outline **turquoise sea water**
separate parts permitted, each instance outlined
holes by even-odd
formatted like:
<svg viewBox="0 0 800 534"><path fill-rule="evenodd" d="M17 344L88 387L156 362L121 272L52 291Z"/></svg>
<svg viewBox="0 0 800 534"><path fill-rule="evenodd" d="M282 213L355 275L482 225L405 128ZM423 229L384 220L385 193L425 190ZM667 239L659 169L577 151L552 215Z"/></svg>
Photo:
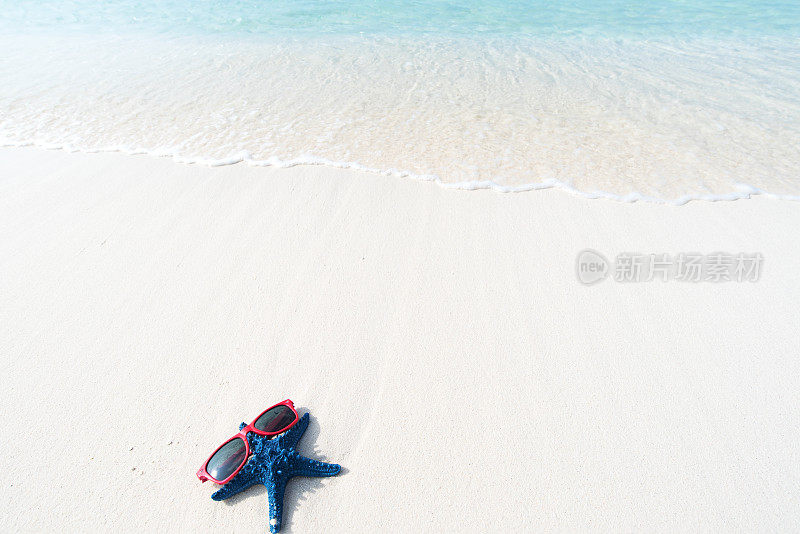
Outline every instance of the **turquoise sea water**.
<svg viewBox="0 0 800 534"><path fill-rule="evenodd" d="M732 0L728 1L666 0L627 1L613 0L530 1L510 0L278 0L222 1L218 0L110 1L15 0L0 2L3 12L2 21L11 27L53 28L87 31L143 30L172 33L233 33L275 35L367 34L371 35L422 34L471 36L482 35L627 37L695 36L782 35L797 37L800 20L800 3L791 1Z"/></svg>
<svg viewBox="0 0 800 534"><path fill-rule="evenodd" d="M732 198L758 190L793 199L800 193L800 2L712 1L442 1L359 0L195 1L0 0L0 145L32 144L76 150L116 150L172 156L175 160L217 164L243 161L255 165L327 164L434 180L451 187L520 190L557 186L591 196L681 201L691 198Z"/></svg>

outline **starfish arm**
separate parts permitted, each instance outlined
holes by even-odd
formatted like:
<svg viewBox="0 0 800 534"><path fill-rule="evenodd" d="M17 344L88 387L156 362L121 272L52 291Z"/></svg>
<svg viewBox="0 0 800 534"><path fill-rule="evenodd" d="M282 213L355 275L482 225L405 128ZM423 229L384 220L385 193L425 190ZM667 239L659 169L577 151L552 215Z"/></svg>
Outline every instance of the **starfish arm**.
<svg viewBox="0 0 800 534"><path fill-rule="evenodd" d="M243 470L230 481L212 495L212 499L216 501L224 500L245 490L251 486L260 482L257 476L249 470L247 471Z"/></svg>
<svg viewBox="0 0 800 534"><path fill-rule="evenodd" d="M308 426L309 422L309 414L305 413L295 425L283 434L279 436L280 441L283 448L294 448L302 437Z"/></svg>
<svg viewBox="0 0 800 534"><path fill-rule="evenodd" d="M310 459L302 456L298 456L293 460L292 471L293 476L322 477L328 477L333 476L339 473L341 469L341 465L322 462Z"/></svg>
<svg viewBox="0 0 800 534"><path fill-rule="evenodd" d="M269 506L269 522L270 530L273 534L279 532L282 524L282 509L285 490L287 479L281 478L270 482L268 486Z"/></svg>

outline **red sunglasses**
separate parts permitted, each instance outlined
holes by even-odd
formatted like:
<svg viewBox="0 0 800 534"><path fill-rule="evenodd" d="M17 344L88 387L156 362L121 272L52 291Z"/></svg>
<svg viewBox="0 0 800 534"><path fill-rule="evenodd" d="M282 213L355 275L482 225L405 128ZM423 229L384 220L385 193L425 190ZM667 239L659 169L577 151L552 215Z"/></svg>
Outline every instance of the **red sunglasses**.
<svg viewBox="0 0 800 534"><path fill-rule="evenodd" d="M287 430L297 423L299 418L292 401L288 399L269 408L263 412L250 424L241 429L240 432L225 442L213 452L197 473L198 478L203 482L210 480L219 484L225 484L239 472L245 464L250 455L247 433L252 432L264 436L274 436Z"/></svg>

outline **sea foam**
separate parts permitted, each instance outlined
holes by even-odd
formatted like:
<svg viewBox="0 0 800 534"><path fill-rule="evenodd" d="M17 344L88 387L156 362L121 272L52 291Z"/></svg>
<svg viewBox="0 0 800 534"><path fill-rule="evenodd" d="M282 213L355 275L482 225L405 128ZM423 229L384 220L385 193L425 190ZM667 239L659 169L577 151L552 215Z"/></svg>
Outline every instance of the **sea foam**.
<svg viewBox="0 0 800 534"><path fill-rule="evenodd" d="M317 165L345 169L398 178L405 178L434 183L443 188L449 189L473 191L478 190L490 190L501 193L517 193L554 188L579 197L590 199L604 199L626 203L641 202L680 206L692 201L705 201L709 202L742 200L758 196L780 200L800 201L800 195L782 194L773 193L745 184L734 184L734 191L726 193L688 194L675 198L664 198L648 196L637 192L618 194L605 191L581 191L566 183L555 180L550 180L513 186L503 185L490 180L462 182L444 182L436 175L420 175L397 169L379 169L367 167L356 162L338 162L316 157L310 155L290 160L282 160L274 157L266 160L253 159L249 153L245 151L218 159L212 159L201 157L189 157L164 149L152 150L119 146L90 149L82 149L67 145L32 141L26 142L4 140L0 137L0 147L36 147L49 150L62 150L67 152L98 153L117 152L133 156L144 155L169 158L180 164L191 164L214 167L244 164L255 167L266 167L287 168L306 165Z"/></svg>

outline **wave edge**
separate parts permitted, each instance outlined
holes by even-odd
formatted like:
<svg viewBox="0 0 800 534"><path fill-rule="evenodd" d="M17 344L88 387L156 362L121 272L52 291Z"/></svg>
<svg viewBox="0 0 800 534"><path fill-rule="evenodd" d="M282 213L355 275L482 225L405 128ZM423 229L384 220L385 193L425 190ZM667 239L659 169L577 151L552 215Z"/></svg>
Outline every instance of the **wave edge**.
<svg viewBox="0 0 800 534"><path fill-rule="evenodd" d="M128 155L143 155L173 159L176 163L214 167L243 164L253 167L264 167L287 168L298 166L323 166L342 169L349 169L374 174L434 183L443 188L468 191L483 190L490 190L501 193L522 193L536 190L557 189L578 197L589 199L605 199L625 203L643 202L664 205L681 206L693 201L717 202L750 199L757 196L779 200L800 201L800 195L794 195L774 193L743 183L735 184L736 191L722 194L689 194L670 199L650 196L637 192L632 192L622 195L605 191L582 191L562 181L553 179L513 186L504 185L492 180L449 182L443 181L439 176L418 174L400 169L379 169L366 166L356 162L340 162L308 155L288 160L284 160L274 157L263 160L254 159L248 151L242 151L223 158L215 159L198 156L186 156L170 149L151 149L116 146L96 148L81 148L66 144L51 143L36 141L19 141L1 140L0 144L1 148L18 148L31 147L49 150L59 150L71 153L122 153Z"/></svg>

